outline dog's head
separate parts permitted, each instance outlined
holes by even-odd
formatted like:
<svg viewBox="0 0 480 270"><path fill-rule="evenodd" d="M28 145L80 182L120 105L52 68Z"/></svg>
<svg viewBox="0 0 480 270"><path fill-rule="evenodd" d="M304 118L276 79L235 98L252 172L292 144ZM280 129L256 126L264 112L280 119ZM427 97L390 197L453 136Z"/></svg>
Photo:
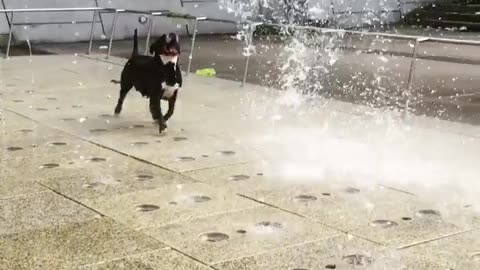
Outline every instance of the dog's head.
<svg viewBox="0 0 480 270"><path fill-rule="evenodd" d="M176 72L178 60L180 53L179 37L175 33L171 33L167 35L163 35L156 41L150 46L150 53L155 55L155 57L161 60L167 85L172 86L177 83Z"/></svg>

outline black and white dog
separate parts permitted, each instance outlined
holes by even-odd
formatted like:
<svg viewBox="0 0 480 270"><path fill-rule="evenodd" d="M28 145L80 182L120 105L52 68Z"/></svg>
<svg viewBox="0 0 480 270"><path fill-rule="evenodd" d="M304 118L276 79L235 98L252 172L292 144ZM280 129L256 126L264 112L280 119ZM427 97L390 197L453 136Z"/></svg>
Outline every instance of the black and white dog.
<svg viewBox="0 0 480 270"><path fill-rule="evenodd" d="M121 74L121 81L112 80L113 83L118 83L121 85L120 94L115 110L116 115L120 114L125 97L133 87L145 97L149 99L152 118L159 124L159 133L163 132L167 128L166 121L174 114L175 105L179 89L182 87L182 76L178 61L180 53L179 37L173 33L161 36L157 41L150 46L150 53L155 56L143 56L138 54L138 39L137 30L135 30L134 39L134 46L132 54L125 66ZM168 101L169 108L165 115L162 114L161 103L162 99Z"/></svg>

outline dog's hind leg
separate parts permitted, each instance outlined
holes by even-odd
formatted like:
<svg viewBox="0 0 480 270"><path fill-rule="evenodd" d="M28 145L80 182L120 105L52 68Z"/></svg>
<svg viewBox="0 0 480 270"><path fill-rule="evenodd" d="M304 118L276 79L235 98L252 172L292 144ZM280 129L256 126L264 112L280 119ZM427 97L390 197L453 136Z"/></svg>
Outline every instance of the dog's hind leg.
<svg viewBox="0 0 480 270"><path fill-rule="evenodd" d="M155 94L150 96L150 109L152 116L153 119L158 123L159 127L159 131L160 133L164 131L167 127L166 122L163 116L161 108L161 100L159 94Z"/></svg>
<svg viewBox="0 0 480 270"><path fill-rule="evenodd" d="M165 116L164 115L164 120L167 121L173 115L175 108L176 101L177 97L178 89L168 101L168 110Z"/></svg>
<svg viewBox="0 0 480 270"><path fill-rule="evenodd" d="M122 84L120 94L117 104L115 108L115 115L119 115L122 110L124 100L129 91L132 89L133 85L127 85L123 83Z"/></svg>

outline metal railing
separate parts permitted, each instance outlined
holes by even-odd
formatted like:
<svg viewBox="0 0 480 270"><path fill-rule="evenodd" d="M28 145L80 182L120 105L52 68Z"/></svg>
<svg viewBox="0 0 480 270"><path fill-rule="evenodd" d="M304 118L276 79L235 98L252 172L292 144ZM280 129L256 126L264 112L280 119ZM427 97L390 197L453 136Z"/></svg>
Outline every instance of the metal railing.
<svg viewBox="0 0 480 270"><path fill-rule="evenodd" d="M406 100L404 108L406 113L408 112L411 93L415 74L416 64L418 57L418 50L421 44L427 42L434 42L446 44L467 45L480 46L480 40L464 40L443 38L439 38L422 36L406 35L386 33L372 32L359 31L339 29L325 28L310 26L304 26L280 24L270 24L257 22L255 23L250 23L249 27L250 31L246 37L247 44L247 48L253 47L253 34L258 26L262 25L278 27L317 31L321 34L332 33L340 33L353 35L381 37L395 39L409 40L414 41L408 76L407 87L403 93L406 98ZM246 55L244 75L242 82L243 87L246 83L248 74L250 51L248 51Z"/></svg>
<svg viewBox="0 0 480 270"><path fill-rule="evenodd" d="M192 37L192 42L188 60L187 75L190 73L193 56L195 47L196 37L198 30L198 22L214 22L229 23L237 25L238 21L212 18L201 16L201 17L188 14L181 14L172 12L169 10L160 10L148 11L125 9L106 8L98 7L81 7L79 8L43 8L21 9L0 9L1 13L11 14L11 22L9 28L9 36L5 58L9 57L14 27L15 26L14 17L15 13L42 12L82 12L93 11L93 17L91 22L91 26L87 54L91 54L92 48L97 16L100 16L101 13L114 13L106 58L108 59L111 55L116 28L119 14L125 13L134 14L140 14L147 15L149 23L144 55L147 55L149 51L149 47L154 25L153 17L163 17L176 18L194 21L194 29ZM29 23L21 23L25 25Z"/></svg>

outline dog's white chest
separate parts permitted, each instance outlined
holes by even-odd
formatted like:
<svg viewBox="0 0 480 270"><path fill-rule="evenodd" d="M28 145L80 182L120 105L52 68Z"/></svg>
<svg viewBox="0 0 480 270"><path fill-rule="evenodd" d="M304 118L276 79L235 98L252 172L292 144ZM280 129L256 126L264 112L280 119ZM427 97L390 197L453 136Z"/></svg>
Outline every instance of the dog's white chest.
<svg viewBox="0 0 480 270"><path fill-rule="evenodd" d="M165 84L167 83L162 83L163 94L162 98L170 99L179 88L179 84L177 83L173 86L169 86Z"/></svg>

